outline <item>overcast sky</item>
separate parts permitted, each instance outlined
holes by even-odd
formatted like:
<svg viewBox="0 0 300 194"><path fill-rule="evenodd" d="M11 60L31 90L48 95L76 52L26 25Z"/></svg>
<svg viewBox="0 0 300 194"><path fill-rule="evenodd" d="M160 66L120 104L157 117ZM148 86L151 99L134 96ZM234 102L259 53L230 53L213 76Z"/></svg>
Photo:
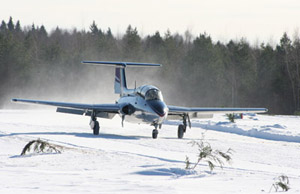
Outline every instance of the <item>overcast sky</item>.
<svg viewBox="0 0 300 194"><path fill-rule="evenodd" d="M20 20L22 26L34 24L39 26L43 24L49 32L57 26L66 29L78 28L79 30L84 29L88 30L94 19L98 27L105 30L110 27L115 35L123 34L129 24L138 29L140 35L144 36L150 34L154 34L157 30L164 34L168 29L173 33L177 32L181 34L188 29L195 35L205 32L211 35L214 41L220 40L226 42L231 39L237 39L244 37L252 43L258 41L270 42L268 41L278 42L284 31L287 32L291 37L300 26L300 0L204 0L106 0L15 0L1 0L0 13L0 19L8 22L9 16L13 17L14 21Z"/></svg>

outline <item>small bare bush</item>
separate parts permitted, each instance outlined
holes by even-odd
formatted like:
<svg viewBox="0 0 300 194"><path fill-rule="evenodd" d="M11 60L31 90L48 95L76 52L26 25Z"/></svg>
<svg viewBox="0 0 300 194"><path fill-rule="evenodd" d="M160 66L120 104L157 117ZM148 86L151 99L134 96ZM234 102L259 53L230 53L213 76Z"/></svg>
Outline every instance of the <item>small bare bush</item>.
<svg viewBox="0 0 300 194"><path fill-rule="evenodd" d="M199 152L197 156L197 161L193 166L192 164L187 156L186 157L185 164L186 162L186 169L195 169L200 163L201 162L206 162L208 165L210 169L210 171L213 171L216 166L219 165L222 169L224 165L224 162L230 163L232 161L232 157L231 156L233 151L230 147L226 152L223 152L219 150L214 150L208 142L206 142L202 139L198 142L195 141L191 142L192 146L197 146Z"/></svg>
<svg viewBox="0 0 300 194"><path fill-rule="evenodd" d="M290 189L289 184L289 180L288 176L284 175L282 175L276 178L276 182L272 184L270 191L271 193L272 188L274 188L276 192L281 188L283 192L284 190L285 192L289 190Z"/></svg>
<svg viewBox="0 0 300 194"><path fill-rule="evenodd" d="M61 147L56 145L51 144L47 142L43 141L39 139L37 140L33 140L26 144L22 151L21 155L26 155L28 153L32 153L30 152L37 153L61 153L60 148L61 150Z"/></svg>

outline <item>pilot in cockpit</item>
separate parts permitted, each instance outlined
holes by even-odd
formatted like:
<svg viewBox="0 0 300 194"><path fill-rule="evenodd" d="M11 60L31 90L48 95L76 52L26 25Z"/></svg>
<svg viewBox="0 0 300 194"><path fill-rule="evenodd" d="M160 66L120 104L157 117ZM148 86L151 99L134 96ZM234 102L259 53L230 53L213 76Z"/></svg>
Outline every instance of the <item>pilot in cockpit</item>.
<svg viewBox="0 0 300 194"><path fill-rule="evenodd" d="M151 89L147 91L145 95L145 99L148 100L163 100L163 98L161 93L162 92L156 89Z"/></svg>

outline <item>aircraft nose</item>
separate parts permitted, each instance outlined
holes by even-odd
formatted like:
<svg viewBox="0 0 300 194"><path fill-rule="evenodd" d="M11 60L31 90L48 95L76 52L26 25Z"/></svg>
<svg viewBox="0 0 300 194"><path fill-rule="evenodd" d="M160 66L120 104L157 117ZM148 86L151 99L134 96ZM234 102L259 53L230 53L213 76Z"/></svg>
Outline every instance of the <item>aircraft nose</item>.
<svg viewBox="0 0 300 194"><path fill-rule="evenodd" d="M151 107L153 111L161 117L164 117L167 113L168 109L164 102L163 102L159 100L150 100L152 101L148 101L149 106Z"/></svg>

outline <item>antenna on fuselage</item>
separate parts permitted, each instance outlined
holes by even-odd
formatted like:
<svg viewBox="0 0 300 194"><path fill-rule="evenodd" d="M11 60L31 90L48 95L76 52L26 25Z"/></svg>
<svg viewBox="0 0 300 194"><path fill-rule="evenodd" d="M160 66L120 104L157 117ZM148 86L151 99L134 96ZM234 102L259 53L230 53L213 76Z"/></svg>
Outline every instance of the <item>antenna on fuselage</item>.
<svg viewBox="0 0 300 194"><path fill-rule="evenodd" d="M115 76L115 82L114 86L115 92L116 94L120 94L120 96L122 96L131 92L132 92L132 88L131 90L127 88L126 79L125 67L159 67L162 65L160 64L147 63L127 62L121 62L101 61L82 61L83 64L100 65L108 66L112 66L116 67ZM136 88L136 82L135 84L135 90Z"/></svg>

